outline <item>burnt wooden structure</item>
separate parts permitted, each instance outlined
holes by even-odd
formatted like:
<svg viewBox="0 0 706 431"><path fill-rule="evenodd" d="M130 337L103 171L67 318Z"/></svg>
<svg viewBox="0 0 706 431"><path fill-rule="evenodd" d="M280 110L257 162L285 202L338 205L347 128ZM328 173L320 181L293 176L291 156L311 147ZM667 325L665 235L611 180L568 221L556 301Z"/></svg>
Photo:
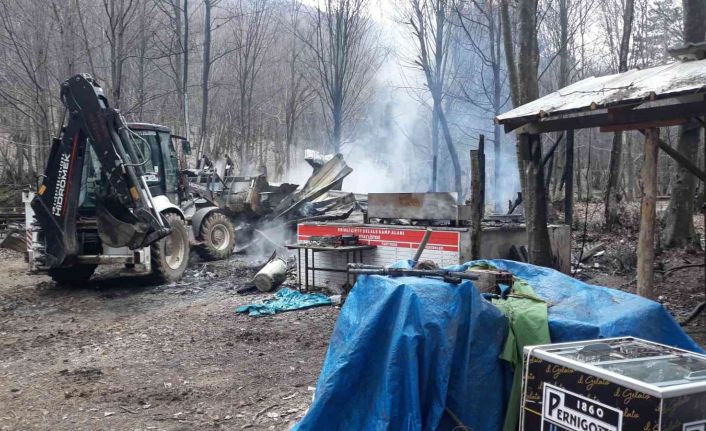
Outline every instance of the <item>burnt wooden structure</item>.
<svg viewBox="0 0 706 431"><path fill-rule="evenodd" d="M532 148L534 142L539 142L539 135L551 132L563 132L572 134L574 130L597 127L603 132L615 132L637 130L645 135L645 158L641 174L642 185L640 234L638 245L638 264L637 271L638 293L643 296L653 297L654 236L655 232L657 176L656 168L659 148L702 181L706 181L706 174L693 163L661 140L659 136L660 128L693 122L703 127L706 114L706 42L675 50L679 61L660 66L601 77L591 77L568 86L548 95L514 109L497 117L496 122L502 125L506 132L514 132L519 135L520 143Z"/></svg>

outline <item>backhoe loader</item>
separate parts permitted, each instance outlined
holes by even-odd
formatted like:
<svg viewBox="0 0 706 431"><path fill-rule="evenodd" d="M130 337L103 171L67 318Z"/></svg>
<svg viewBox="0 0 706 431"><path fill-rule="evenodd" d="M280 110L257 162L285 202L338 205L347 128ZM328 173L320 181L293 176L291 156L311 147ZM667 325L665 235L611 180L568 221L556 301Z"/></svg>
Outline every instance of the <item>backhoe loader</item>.
<svg viewBox="0 0 706 431"><path fill-rule="evenodd" d="M62 83L60 96L65 109L59 136L53 140L45 171L38 184L36 194L25 191L27 237L30 268L35 271L48 273L58 284L75 284L87 280L99 264L122 263L132 271L150 274L158 282L171 282L180 279L188 263L189 251L189 238L183 211L172 202L177 201L179 174L177 159L168 131L155 127L128 127L118 110L111 108L102 89L90 75L80 74Z"/></svg>

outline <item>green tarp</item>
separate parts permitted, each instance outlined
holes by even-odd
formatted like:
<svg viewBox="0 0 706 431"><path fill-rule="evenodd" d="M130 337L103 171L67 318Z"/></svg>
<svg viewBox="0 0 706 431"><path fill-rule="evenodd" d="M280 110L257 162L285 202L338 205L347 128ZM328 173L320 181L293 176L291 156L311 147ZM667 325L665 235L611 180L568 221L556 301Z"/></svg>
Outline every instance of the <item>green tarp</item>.
<svg viewBox="0 0 706 431"><path fill-rule="evenodd" d="M500 358L510 363L514 372L513 384L503 427L503 431L517 431L518 425L522 379L522 372L517 368L522 366L523 347L530 345L551 344L548 322L547 303L538 297L526 281L513 277L512 292L504 299L493 299L492 303L505 314L509 323L509 331Z"/></svg>

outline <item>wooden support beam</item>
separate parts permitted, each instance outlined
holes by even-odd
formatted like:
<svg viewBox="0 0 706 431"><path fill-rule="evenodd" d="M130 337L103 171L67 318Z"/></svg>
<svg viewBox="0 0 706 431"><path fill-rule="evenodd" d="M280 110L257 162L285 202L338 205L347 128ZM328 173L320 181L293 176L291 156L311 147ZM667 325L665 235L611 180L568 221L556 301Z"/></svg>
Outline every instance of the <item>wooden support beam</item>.
<svg viewBox="0 0 706 431"><path fill-rule="evenodd" d="M656 128L683 125L689 123L689 119L685 118L677 118L668 120L645 122L635 124L621 125L615 125L603 126L599 128L599 131L603 133L611 133L639 129Z"/></svg>
<svg viewBox="0 0 706 431"><path fill-rule="evenodd" d="M630 130L643 128L646 123L675 121L681 119L688 119L706 115L706 101L699 101L646 108L613 111L596 114L580 114L576 116L535 121L531 122L524 120L509 121L504 124L505 131L509 132L518 128L517 133L525 133L536 134L574 129L581 129L597 127L621 127L621 130Z"/></svg>
<svg viewBox="0 0 706 431"><path fill-rule="evenodd" d="M644 160L641 175L643 185L642 189L640 226L637 250L637 294L650 299L654 299L654 258L655 254L654 246L656 208L657 182L657 167L659 144L659 129L649 128L645 132Z"/></svg>
<svg viewBox="0 0 706 431"><path fill-rule="evenodd" d="M681 154L680 152L673 148L664 141L660 139L658 143L660 149L666 153L682 166L689 171L703 182L706 182L706 172L703 171L692 162ZM639 130L644 136L645 130Z"/></svg>

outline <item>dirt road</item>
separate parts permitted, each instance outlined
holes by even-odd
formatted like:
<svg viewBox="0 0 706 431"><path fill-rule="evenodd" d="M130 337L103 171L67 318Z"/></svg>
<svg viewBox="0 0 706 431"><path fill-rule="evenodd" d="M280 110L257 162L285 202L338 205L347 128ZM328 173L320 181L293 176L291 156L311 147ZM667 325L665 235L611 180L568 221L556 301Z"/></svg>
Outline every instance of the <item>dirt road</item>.
<svg viewBox="0 0 706 431"><path fill-rule="evenodd" d="M2 261L0 272L0 430L50 429L55 430L166 430L223 429L286 430L308 407L328 342L338 311L331 306L256 319L234 314L235 307L263 298L257 295L240 295L235 292L255 271L245 262L235 261L194 267L183 283L170 286L151 287L138 278L123 278L109 281L104 277L81 287L58 288L45 277L25 275L26 266L20 255L0 250Z"/></svg>

